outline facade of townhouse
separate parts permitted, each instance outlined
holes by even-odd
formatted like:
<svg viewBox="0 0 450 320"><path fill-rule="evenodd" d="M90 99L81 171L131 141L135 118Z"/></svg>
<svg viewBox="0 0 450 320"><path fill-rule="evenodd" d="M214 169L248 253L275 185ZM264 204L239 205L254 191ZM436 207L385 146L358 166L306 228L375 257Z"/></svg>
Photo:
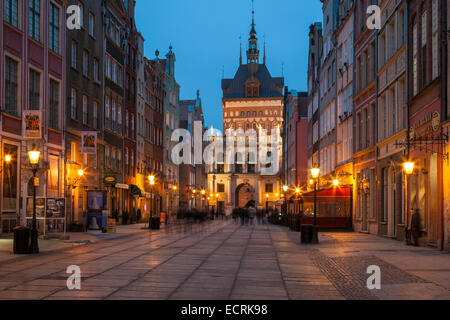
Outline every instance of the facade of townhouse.
<svg viewBox="0 0 450 320"><path fill-rule="evenodd" d="M335 177L338 181L339 187L347 189L350 194L353 190L353 93L353 55L354 1L348 0L342 0L339 5L338 10L336 34L337 46L337 145L336 168Z"/></svg>
<svg viewBox="0 0 450 320"><path fill-rule="evenodd" d="M316 22L310 26L309 37L308 69L308 96L310 97L308 107L308 168L311 168L320 161L318 157L319 153L319 128L320 124L319 117L319 104L320 88L319 73L321 53L323 46L322 27L322 23Z"/></svg>
<svg viewBox="0 0 450 320"><path fill-rule="evenodd" d="M146 191L149 182L146 170L146 161L145 146L147 138L146 133L146 82L146 67L144 53L144 46L145 40L140 32L137 34L136 53L136 87L137 91L136 102L136 178L136 186L141 190L142 196L137 201L137 207L140 212L140 217L142 221L147 221L148 219L150 207L150 193Z"/></svg>
<svg viewBox="0 0 450 320"><path fill-rule="evenodd" d="M27 152L35 148L40 151L40 168L37 175L39 182L37 189L38 228L40 232L63 231L65 227L63 207L58 206L54 216L47 216L45 209L55 203L55 199L64 202L65 178L64 172L65 142L66 72L66 1L54 0L35 1L13 0L1 1L0 46L0 107L1 111L0 126L1 167L0 172L1 179L0 188L0 233L12 233L14 226L30 224L32 212L33 179Z"/></svg>
<svg viewBox="0 0 450 320"><path fill-rule="evenodd" d="M366 9L369 4L369 0L360 0L355 2L354 15L354 73L353 78L354 84L353 141L354 182L353 197L353 226L355 231L378 234L377 185L376 161L377 157L377 135L376 78L376 30L367 28L367 17Z"/></svg>
<svg viewBox="0 0 450 320"><path fill-rule="evenodd" d="M156 51L156 55L154 60L145 59L145 95L146 99L144 125L145 131L144 164L143 162L145 176L153 175L155 178L155 184L151 186L148 179L146 182L146 193L150 193L150 207L149 211L153 214L159 214L162 209L162 202L164 191L164 173L163 158L165 153L163 135L164 131L164 120L163 111L165 92L164 82L165 72L165 61L158 58L160 52ZM174 194L177 195L178 189L175 187Z"/></svg>
<svg viewBox="0 0 450 320"><path fill-rule="evenodd" d="M128 204L128 212L130 217L134 220L136 216L139 199L143 196L142 191L136 184L136 138L137 82L137 40L138 34L135 23L135 1L127 0L124 1L126 12L126 22L124 39L125 63L124 74L125 72L124 83L124 135L124 156L125 160L124 165L124 180L129 189L127 193L128 199L124 199Z"/></svg>
<svg viewBox="0 0 450 320"><path fill-rule="evenodd" d="M125 158L124 147L124 102L125 90L124 85L126 49L125 36L127 33L127 10L122 1L117 1L109 0L104 2L104 24L103 28L104 54L104 128L103 137L105 145L105 157L103 171L103 179L104 185L108 187L108 209L111 215L117 217L121 217L126 219L130 208L129 203L129 186L125 182L124 169L130 166L129 158Z"/></svg>
<svg viewBox="0 0 450 320"><path fill-rule="evenodd" d="M405 5L406 1L385 0L381 2L381 29L377 31L376 39L378 44L377 51L377 108L378 112L377 123L377 177L380 182L377 187L378 211L380 215L378 223L378 234L401 240L405 237L406 206L404 185L405 177L403 166L405 148L397 143L405 140L407 129L406 59L406 24L407 14ZM363 126L357 126L357 143L364 145L369 136L363 131L367 128Z"/></svg>
<svg viewBox="0 0 450 320"><path fill-rule="evenodd" d="M178 128L180 107L179 103L180 99L180 87L175 78L175 65L176 59L175 54L172 50L172 46L171 45L164 61L165 65L165 72L164 85L166 92L164 100L164 126L163 124L164 130L164 160L163 158L164 173L163 190L164 190L162 210L170 216L174 216L178 209L178 205L176 201L172 201L173 197L176 197L174 187L179 185L179 167L173 163L171 155L172 148L177 142L171 140L173 131Z"/></svg>
<svg viewBox="0 0 450 320"><path fill-rule="evenodd" d="M319 73L320 90L319 103L319 151L318 162L313 164L318 166L321 170L321 183L318 189L327 188L327 181L331 180L334 176L336 160L336 102L337 98L336 75L337 71L336 66L337 44L334 36L337 25L337 2L330 0L324 0L322 9L324 18L323 33L323 48L321 55Z"/></svg>
<svg viewBox="0 0 450 320"><path fill-rule="evenodd" d="M443 246L446 250L450 250L450 159L448 158L450 154L450 142L448 139L450 128L450 108L449 104L450 88L450 84L448 76L450 73L450 50L449 46L450 40L450 34L448 30L450 30L450 0L442 1L442 11L443 15L442 20L443 29L447 30L447 34L444 31L442 37L442 66L441 64L442 75L441 82L442 80L443 98L442 96L443 108L442 112L443 116L442 130L447 136L447 140L444 151L444 155L448 155L447 156L443 164L443 198L444 222L443 226L444 242Z"/></svg>
<svg viewBox="0 0 450 320"><path fill-rule="evenodd" d="M445 176L443 167L448 160L448 156L444 150L448 132L441 123L447 120L445 99L446 89L446 73L443 62L445 58L444 53L443 30L446 30L445 23L445 10L444 1L438 0L431 0L426 2L418 1L408 1L408 12L407 21L409 33L408 38L409 43L408 50L408 96L409 128L407 144L407 159L415 163L414 173L408 177L408 204L411 211L420 210L422 234L420 240L420 244L436 247L442 249L449 245L445 230L446 226L443 207L444 201L443 181ZM411 221L410 212L407 221Z"/></svg>
<svg viewBox="0 0 450 320"><path fill-rule="evenodd" d="M195 163L194 152L196 144L200 140L203 147L204 121L202 101L198 90L196 100L180 100L180 128L185 129L190 133L191 141L191 155L190 157L191 163L187 163L181 164L179 168L180 172L180 208L184 210L194 209L201 210L205 209L207 206L207 199L208 195L207 190L207 184L206 167L204 163ZM196 122L201 124L201 131L195 130L196 126Z"/></svg>
<svg viewBox="0 0 450 320"><path fill-rule="evenodd" d="M102 209L90 200L93 196L104 192L103 183L104 146L103 142L103 86L104 80L103 67L103 42L98 40L103 38L102 2L70 0L67 5L79 5L81 16L81 29L68 30L66 47L67 55L66 67L68 71L66 77L66 88L69 98L65 115L66 138L65 142L66 154L65 164L67 177L66 205L68 225L72 223L85 225L89 223L87 215L90 210L96 211ZM97 136L97 145L93 148L84 148L82 138ZM78 170L83 170L83 176L78 175ZM83 132L89 133L84 137Z"/></svg>

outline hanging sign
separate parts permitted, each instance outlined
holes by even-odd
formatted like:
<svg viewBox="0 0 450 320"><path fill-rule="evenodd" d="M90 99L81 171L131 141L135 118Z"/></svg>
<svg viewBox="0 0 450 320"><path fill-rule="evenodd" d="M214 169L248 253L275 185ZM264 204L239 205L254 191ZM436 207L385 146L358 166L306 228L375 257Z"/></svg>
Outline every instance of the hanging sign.
<svg viewBox="0 0 450 320"><path fill-rule="evenodd" d="M35 110L24 110L23 113L23 135L24 139L40 139L42 135L42 115L41 111Z"/></svg>
<svg viewBox="0 0 450 320"><path fill-rule="evenodd" d="M81 152L85 154L96 154L97 150L97 132L91 131L84 131L86 132L82 132L82 150Z"/></svg>

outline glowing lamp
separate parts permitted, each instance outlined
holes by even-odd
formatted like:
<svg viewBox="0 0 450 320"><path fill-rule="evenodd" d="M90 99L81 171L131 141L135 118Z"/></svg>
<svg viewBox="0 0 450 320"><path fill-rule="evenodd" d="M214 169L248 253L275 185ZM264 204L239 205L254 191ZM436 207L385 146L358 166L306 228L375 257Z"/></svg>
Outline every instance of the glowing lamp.
<svg viewBox="0 0 450 320"><path fill-rule="evenodd" d="M403 165L405 173L409 175L413 173L415 164L412 162L405 162Z"/></svg>
<svg viewBox="0 0 450 320"><path fill-rule="evenodd" d="M8 165L12 160L12 159L11 155L5 155L5 161Z"/></svg>
<svg viewBox="0 0 450 320"><path fill-rule="evenodd" d="M28 154L31 166L32 165L37 165L39 164L40 156L40 151L36 150L32 150L28 152Z"/></svg>
<svg viewBox="0 0 450 320"><path fill-rule="evenodd" d="M314 179L317 179L319 177L320 173L320 169L318 168L312 168L311 170L311 174Z"/></svg>

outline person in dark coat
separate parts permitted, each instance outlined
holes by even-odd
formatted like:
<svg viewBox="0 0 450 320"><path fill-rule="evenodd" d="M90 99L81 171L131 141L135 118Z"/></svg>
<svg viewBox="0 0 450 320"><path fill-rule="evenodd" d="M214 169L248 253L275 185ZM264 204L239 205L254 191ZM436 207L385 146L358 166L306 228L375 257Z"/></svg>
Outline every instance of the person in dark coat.
<svg viewBox="0 0 450 320"><path fill-rule="evenodd" d="M413 240L414 247L419 245L419 241L421 230L421 218L419 209L416 209L412 215L411 228Z"/></svg>

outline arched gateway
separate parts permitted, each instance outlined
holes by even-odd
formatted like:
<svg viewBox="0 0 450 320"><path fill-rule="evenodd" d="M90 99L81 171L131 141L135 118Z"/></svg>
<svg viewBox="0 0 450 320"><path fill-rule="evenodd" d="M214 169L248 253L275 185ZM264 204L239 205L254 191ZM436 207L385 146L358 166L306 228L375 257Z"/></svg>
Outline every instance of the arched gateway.
<svg viewBox="0 0 450 320"><path fill-rule="evenodd" d="M254 187L252 187L249 183L245 183L240 185L236 188L235 195L235 203L237 207L256 207L256 191Z"/></svg>

